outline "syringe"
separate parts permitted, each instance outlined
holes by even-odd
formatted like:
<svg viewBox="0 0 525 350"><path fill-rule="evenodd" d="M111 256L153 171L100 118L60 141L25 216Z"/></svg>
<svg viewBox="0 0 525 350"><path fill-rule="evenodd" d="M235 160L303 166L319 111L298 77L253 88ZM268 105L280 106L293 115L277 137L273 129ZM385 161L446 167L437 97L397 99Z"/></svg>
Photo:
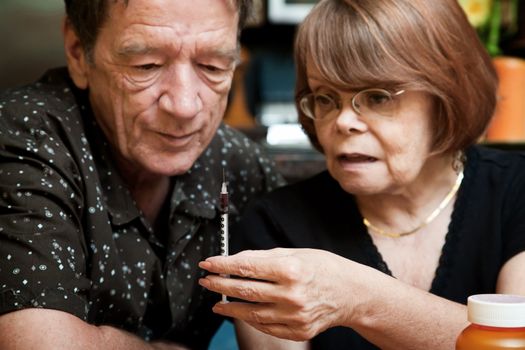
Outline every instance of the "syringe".
<svg viewBox="0 0 525 350"><path fill-rule="evenodd" d="M221 225L221 256L229 256L229 228L228 223L229 199L227 185L225 178L224 168L223 171L223 178L221 187L220 198ZM226 295L222 295L222 302L224 303L228 302ZM229 275L221 274L221 276L225 277L229 277Z"/></svg>

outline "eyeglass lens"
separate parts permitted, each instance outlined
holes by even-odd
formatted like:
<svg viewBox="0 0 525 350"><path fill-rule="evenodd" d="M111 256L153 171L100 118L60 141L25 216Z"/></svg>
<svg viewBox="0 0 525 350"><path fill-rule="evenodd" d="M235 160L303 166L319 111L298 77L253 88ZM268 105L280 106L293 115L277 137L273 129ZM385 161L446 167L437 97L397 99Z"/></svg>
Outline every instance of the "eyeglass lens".
<svg viewBox="0 0 525 350"><path fill-rule="evenodd" d="M356 94L352 99L352 104L356 112L360 114L375 113L384 116L388 116L392 112L393 108L393 100L391 95L388 91L380 90L365 90Z"/></svg>
<svg viewBox="0 0 525 350"><path fill-rule="evenodd" d="M391 93L386 90L380 89L367 89L359 92L353 96L351 101L352 107L356 113L365 116L391 116L395 109L395 103ZM312 93L303 97L300 102L300 107L303 112L311 118L318 119L322 119L330 115L334 112L340 113L342 108L341 101L329 95ZM400 94L405 91L400 91L394 95Z"/></svg>

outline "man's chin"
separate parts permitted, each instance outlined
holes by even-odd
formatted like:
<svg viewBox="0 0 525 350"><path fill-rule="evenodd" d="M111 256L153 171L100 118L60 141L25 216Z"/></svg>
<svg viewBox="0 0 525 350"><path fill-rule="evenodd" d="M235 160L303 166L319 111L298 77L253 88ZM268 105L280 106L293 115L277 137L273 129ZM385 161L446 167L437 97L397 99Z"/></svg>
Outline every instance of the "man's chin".
<svg viewBox="0 0 525 350"><path fill-rule="evenodd" d="M146 168L148 172L161 176L174 176L183 174L187 172L193 165L196 160L197 159L186 157L183 158L175 156L167 159L164 157L153 162L150 160L146 160L145 168Z"/></svg>

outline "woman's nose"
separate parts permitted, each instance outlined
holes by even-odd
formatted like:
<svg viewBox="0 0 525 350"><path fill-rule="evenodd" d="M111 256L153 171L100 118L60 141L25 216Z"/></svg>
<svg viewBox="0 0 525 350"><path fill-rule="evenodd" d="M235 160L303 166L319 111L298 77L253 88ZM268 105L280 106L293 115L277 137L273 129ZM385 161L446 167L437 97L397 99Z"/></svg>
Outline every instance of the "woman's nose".
<svg viewBox="0 0 525 350"><path fill-rule="evenodd" d="M360 133L365 132L368 128L367 123L363 120L362 116L355 111L350 103L343 105L337 116L335 121L338 129L339 130L344 133Z"/></svg>
<svg viewBox="0 0 525 350"><path fill-rule="evenodd" d="M191 64L180 64L167 72L164 80L161 94L159 98L159 106L161 110L175 117L182 118L191 118L198 114L202 109L203 105L199 92L200 81Z"/></svg>

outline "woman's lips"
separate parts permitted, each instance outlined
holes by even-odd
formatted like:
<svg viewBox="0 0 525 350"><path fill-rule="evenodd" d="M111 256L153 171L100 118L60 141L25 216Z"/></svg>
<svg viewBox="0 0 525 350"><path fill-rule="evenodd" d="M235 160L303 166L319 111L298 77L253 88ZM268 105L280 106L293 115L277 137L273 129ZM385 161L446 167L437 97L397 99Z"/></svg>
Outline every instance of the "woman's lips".
<svg viewBox="0 0 525 350"><path fill-rule="evenodd" d="M369 170L369 167L374 164L378 159L374 157L364 154L353 153L351 154L341 154L337 156L337 163L342 170L346 172L362 171Z"/></svg>
<svg viewBox="0 0 525 350"><path fill-rule="evenodd" d="M342 154L337 157L340 162L347 163L371 163L377 161L377 158L368 155L356 153L351 153L353 154Z"/></svg>

